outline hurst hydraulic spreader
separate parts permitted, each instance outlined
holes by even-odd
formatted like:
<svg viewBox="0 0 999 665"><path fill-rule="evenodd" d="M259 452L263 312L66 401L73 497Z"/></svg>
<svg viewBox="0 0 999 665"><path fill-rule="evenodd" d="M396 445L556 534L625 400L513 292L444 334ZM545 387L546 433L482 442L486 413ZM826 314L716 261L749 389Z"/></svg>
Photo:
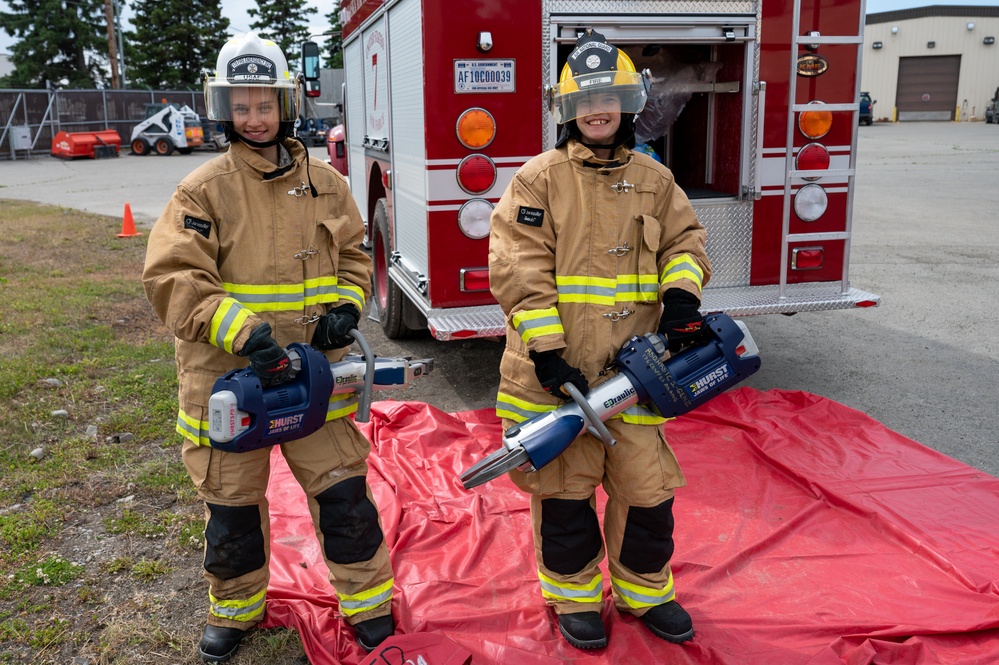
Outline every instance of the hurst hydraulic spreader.
<svg viewBox="0 0 999 665"><path fill-rule="evenodd" d="M665 336L656 333L632 337L615 358L616 376L594 388L584 398L571 383L561 386L575 400L544 414L510 427L504 434L501 447L462 473L460 479L466 489L481 485L516 468L533 473L553 460L587 430L611 447L616 443L603 422L637 403L641 403L660 416L670 418L686 413L754 374L761 364L756 345L745 325L723 314L705 316L705 340L666 359L668 344Z"/></svg>

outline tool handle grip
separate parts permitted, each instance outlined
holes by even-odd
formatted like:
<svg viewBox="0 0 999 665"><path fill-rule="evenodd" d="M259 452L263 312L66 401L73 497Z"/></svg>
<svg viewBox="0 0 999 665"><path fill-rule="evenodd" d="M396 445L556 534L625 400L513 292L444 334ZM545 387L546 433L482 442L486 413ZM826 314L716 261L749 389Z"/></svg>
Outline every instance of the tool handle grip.
<svg viewBox="0 0 999 665"><path fill-rule="evenodd" d="M572 383L568 382L562 385L562 389L570 395L577 405L582 410L587 422L588 430L596 436L608 446L612 447L616 445L616 441L582 394Z"/></svg>
<svg viewBox="0 0 999 665"><path fill-rule="evenodd" d="M358 409L355 416L356 421L365 423L370 421L370 408L374 377L375 356L370 346L360 331L355 328L349 333L357 342L362 352L366 365L364 383L358 399Z"/></svg>

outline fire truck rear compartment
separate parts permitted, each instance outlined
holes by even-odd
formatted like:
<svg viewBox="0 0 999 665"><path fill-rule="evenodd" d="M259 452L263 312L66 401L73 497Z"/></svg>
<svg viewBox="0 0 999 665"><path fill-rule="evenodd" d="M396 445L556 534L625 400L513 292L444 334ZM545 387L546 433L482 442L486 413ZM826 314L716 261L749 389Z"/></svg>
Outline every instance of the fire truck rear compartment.
<svg viewBox="0 0 999 665"><path fill-rule="evenodd" d="M633 61L637 70L649 69L652 76L652 87L648 101L636 124L636 141L639 147L670 168L684 192L692 199L730 199L740 196L740 170L744 142L742 134L743 100L742 90L746 53L745 43L701 44L647 42L649 43L620 45ZM558 49L559 71L572 49L572 45L560 44Z"/></svg>

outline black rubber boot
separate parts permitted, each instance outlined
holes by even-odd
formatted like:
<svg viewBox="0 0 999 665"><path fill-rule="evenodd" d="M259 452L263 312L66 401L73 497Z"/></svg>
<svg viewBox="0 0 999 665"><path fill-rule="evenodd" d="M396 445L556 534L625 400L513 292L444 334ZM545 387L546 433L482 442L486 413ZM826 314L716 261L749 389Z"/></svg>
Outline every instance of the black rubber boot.
<svg viewBox="0 0 999 665"><path fill-rule="evenodd" d="M672 643L681 643L693 638L694 632L691 618L678 602L671 601L652 608L640 617L644 624L657 636Z"/></svg>
<svg viewBox="0 0 999 665"><path fill-rule="evenodd" d="M354 625L357 641L362 648L369 652L373 650L386 639L394 634L395 630L395 625L391 615L387 615L380 617L374 618L362 621Z"/></svg>
<svg viewBox="0 0 999 665"><path fill-rule="evenodd" d="M599 611L585 612L559 615L559 631L572 646L582 649L593 649L605 647L608 642L604 626Z"/></svg>
<svg viewBox="0 0 999 665"><path fill-rule="evenodd" d="M206 625L198 648L200 656L204 662L214 663L228 661L237 651L241 641L247 631L234 628Z"/></svg>

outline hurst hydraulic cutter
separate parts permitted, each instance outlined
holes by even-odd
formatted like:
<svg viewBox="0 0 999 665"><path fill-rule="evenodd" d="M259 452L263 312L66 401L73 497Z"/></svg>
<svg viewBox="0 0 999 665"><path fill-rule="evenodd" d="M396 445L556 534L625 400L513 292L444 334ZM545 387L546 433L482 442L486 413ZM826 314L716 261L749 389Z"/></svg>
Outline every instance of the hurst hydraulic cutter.
<svg viewBox="0 0 999 665"><path fill-rule="evenodd" d="M723 314L705 316L706 337L704 341L664 360L668 347L666 337L658 333L632 337L615 358L616 376L594 388L584 397L571 383L561 386L574 400L544 414L510 427L504 434L501 447L462 473L460 479L466 489L481 485L516 468L533 473L553 460L587 430L610 447L616 444L603 422L639 402L660 416L670 418L686 413L755 373L761 364L756 345L745 325Z"/></svg>
<svg viewBox="0 0 999 665"><path fill-rule="evenodd" d="M407 387L410 381L428 374L433 370L433 359L387 358L375 357L361 333L355 329L351 334L361 347L363 356L349 355L331 364L324 354L307 344L293 343L286 348L296 372L293 379L264 389L259 379L250 368L231 371L215 381L209 403L209 433L212 446L230 452L243 452L300 439L320 429L326 423L332 395L358 393L358 409L355 418L361 422L368 422L372 391Z"/></svg>

